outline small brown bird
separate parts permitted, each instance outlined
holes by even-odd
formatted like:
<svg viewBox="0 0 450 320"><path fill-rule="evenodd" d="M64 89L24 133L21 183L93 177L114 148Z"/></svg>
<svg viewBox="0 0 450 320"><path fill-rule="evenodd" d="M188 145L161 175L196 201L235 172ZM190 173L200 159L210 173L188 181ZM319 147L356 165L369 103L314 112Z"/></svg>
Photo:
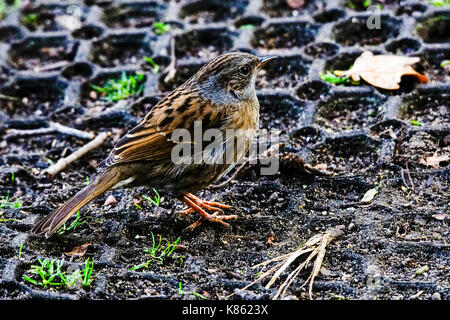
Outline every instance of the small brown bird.
<svg viewBox="0 0 450 320"><path fill-rule="evenodd" d="M216 222L228 227L225 220L236 219L237 215L218 215L231 207L220 203L202 200L191 194L215 182L227 172L244 156L257 129L259 120L259 105L255 89L255 80L257 72L262 66L275 57L258 57L248 53L234 52L218 56L200 69L196 74L154 106L140 123L119 140L107 158L102 162L100 171L90 184L81 190L55 211L38 222L31 230L31 234L44 234L48 237L75 213L91 201L110 189L134 187L144 185L154 187L170 192L189 206L183 213L197 212L201 218L186 229L192 230L204 221ZM216 148L207 149L207 143L201 140L199 145L196 139L179 142L172 136L177 130L194 136L200 122L202 134L213 128L227 137L224 143L216 144ZM232 156L224 160L225 152L231 143L226 134L230 131L236 132L231 140L235 142L240 139L241 143L232 144ZM187 152L174 161L174 151L176 146L181 147L188 145ZM200 153L207 161L198 161ZM205 209L215 213L210 215Z"/></svg>

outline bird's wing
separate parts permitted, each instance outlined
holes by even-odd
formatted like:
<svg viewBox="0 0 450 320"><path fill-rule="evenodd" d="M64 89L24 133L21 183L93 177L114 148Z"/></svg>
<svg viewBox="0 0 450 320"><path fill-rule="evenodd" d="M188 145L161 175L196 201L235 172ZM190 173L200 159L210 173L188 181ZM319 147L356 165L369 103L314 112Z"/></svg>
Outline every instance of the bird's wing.
<svg viewBox="0 0 450 320"><path fill-rule="evenodd" d="M171 137L175 129L187 129L193 138L194 121L202 121L202 131L208 128L217 128L226 116L226 110L215 107L208 106L204 100L197 95L190 93L176 90L167 96L154 107L136 127L131 130L118 141L113 149L104 163L107 166L138 161L158 161L170 159L171 151L177 142L172 140Z"/></svg>

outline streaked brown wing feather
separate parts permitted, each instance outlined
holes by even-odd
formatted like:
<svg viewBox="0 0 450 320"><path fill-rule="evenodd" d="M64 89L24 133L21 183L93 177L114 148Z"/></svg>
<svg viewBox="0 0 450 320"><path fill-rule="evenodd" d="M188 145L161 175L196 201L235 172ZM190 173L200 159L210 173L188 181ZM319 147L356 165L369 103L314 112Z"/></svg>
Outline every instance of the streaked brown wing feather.
<svg viewBox="0 0 450 320"><path fill-rule="evenodd" d="M175 144L170 138L174 130L178 128L184 128L193 132L194 121L203 120L203 130L212 127L217 128L226 115L226 113L215 108L207 107L201 104L203 100L199 96L191 95L179 90L175 90L156 105L135 128L131 130L118 141L108 157L105 161L105 166L112 166L117 164L138 161L158 161L166 159L170 156L171 151Z"/></svg>

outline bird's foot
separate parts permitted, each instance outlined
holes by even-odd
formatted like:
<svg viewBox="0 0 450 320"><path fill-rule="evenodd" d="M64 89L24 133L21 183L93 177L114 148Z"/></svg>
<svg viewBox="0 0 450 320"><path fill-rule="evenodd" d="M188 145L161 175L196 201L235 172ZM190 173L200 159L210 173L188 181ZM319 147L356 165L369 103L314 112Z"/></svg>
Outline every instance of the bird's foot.
<svg viewBox="0 0 450 320"><path fill-rule="evenodd" d="M195 211L200 215L200 219L188 226L184 231L192 231L200 225L205 221L219 223L226 227L230 227L230 225L223 220L230 220L237 219L237 215L219 215L219 213L223 213L223 209L230 209L233 207L216 202L202 200L191 193L188 193L183 196L182 200L191 207L190 208L181 212L182 215L186 215ZM209 210L215 212L212 214L208 214L205 210Z"/></svg>

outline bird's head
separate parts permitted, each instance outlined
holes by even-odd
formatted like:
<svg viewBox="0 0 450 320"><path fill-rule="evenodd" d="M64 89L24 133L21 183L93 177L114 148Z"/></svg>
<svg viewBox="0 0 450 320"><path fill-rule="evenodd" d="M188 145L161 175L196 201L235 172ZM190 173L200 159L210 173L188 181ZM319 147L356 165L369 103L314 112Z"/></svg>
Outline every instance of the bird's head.
<svg viewBox="0 0 450 320"><path fill-rule="evenodd" d="M233 52L221 55L212 60L200 69L194 76L196 84L200 86L207 95L214 93L217 99L231 100L236 99L240 100L255 97L255 81L258 70L269 61L275 59L275 56L261 58L251 54L242 52Z"/></svg>

